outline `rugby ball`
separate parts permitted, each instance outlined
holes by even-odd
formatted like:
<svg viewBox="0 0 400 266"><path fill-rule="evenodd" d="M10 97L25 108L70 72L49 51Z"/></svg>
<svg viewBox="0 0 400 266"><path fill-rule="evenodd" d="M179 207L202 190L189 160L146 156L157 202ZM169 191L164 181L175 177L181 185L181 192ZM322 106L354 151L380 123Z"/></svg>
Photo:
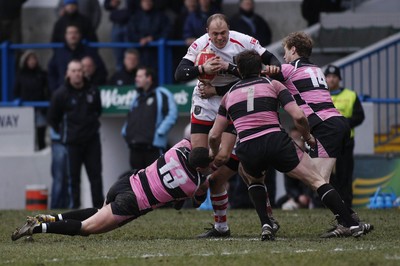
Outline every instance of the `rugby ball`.
<svg viewBox="0 0 400 266"><path fill-rule="evenodd" d="M207 60L216 56L216 55L212 50L208 49L204 49L197 55L195 64L196 66L203 65ZM209 83L210 82L214 79L215 75L216 74L206 74L204 73L200 75L199 74L198 79L201 81L205 83Z"/></svg>

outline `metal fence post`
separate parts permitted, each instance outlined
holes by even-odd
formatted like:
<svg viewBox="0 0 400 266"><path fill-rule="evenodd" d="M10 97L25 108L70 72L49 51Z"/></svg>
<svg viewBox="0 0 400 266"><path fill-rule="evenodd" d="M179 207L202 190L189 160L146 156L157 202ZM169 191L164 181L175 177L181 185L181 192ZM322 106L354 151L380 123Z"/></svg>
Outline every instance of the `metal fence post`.
<svg viewBox="0 0 400 266"><path fill-rule="evenodd" d="M159 80L159 85L164 85L165 83L166 70L165 69L165 46L166 44L165 39L160 39L158 43L158 62Z"/></svg>
<svg viewBox="0 0 400 266"><path fill-rule="evenodd" d="M8 47L9 43L6 41L1 44L1 53L2 57L1 64L1 76L2 80L1 84L2 90L2 102L7 102L8 100L8 54Z"/></svg>

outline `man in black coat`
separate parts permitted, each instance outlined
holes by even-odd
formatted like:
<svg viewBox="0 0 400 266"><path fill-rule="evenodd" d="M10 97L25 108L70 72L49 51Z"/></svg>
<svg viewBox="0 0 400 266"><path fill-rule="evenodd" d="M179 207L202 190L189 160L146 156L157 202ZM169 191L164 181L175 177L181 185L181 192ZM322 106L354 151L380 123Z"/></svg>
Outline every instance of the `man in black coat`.
<svg viewBox="0 0 400 266"><path fill-rule="evenodd" d="M254 0L239 0L239 12L231 17L230 22L230 29L252 36L259 41L262 46L266 46L271 43L272 35L270 28L268 24L261 16L257 15L254 11Z"/></svg>
<svg viewBox="0 0 400 266"><path fill-rule="evenodd" d="M82 44L81 39L81 35L78 27L71 25L66 28L65 37L65 46L62 48L55 48L53 56L48 65L48 71L49 87L50 93L54 92L59 86L63 84L65 79L65 75L68 63L73 59L81 59L86 56L90 56L96 64L99 74L105 77L107 76L107 71L103 61L98 53L96 49L88 47Z"/></svg>
<svg viewBox="0 0 400 266"><path fill-rule="evenodd" d="M51 40L51 42L64 42L64 34L66 29L68 25L74 25L78 27L81 33L83 39L90 41L97 42L98 40L97 36L91 22L89 18L79 13L77 0L64 0L64 14L56 22L53 29Z"/></svg>
<svg viewBox="0 0 400 266"><path fill-rule="evenodd" d="M94 207L99 208L103 205L104 200L102 178L101 148L100 137L100 123L99 119L102 109L99 90L84 78L82 63L78 60L72 60L68 65L67 73L65 83L53 93L48 114L48 120L49 124L55 132L60 135L60 141L66 147L68 160L67 169L70 188L72 195L70 207L75 209L80 207L80 181L82 164L84 164L90 183L93 205Z"/></svg>

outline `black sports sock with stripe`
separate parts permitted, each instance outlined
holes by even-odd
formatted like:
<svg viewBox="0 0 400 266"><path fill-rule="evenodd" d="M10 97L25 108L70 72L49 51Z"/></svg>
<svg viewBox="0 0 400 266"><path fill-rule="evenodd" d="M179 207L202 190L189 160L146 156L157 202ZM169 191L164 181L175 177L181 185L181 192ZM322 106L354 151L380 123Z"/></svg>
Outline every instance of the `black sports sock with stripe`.
<svg viewBox="0 0 400 266"><path fill-rule="evenodd" d="M97 208L89 208L85 209L75 210L67 212L61 214L62 216L62 220L66 220L71 219L81 221L83 221L92 216L99 211L98 210ZM57 214L56 217L56 221L60 219L59 218Z"/></svg>
<svg viewBox="0 0 400 266"><path fill-rule="evenodd" d="M74 235L80 235L80 230L82 225L82 221L72 220L62 220L64 221L60 221L48 223L44 223L41 225L37 226L33 229L33 233L49 233L67 235L73 236Z"/></svg>
<svg viewBox="0 0 400 266"><path fill-rule="evenodd" d="M324 184L317 189L317 192L321 200L325 205L325 206L331 210L334 215L339 215L340 219L345 223L345 226L354 226L358 225L358 222L353 219L350 214L348 209L340 197L339 193L329 184Z"/></svg>
<svg viewBox="0 0 400 266"><path fill-rule="evenodd" d="M267 195L266 189L264 184L262 184L254 183L249 186L248 189L249 196L255 208L260 220L262 226L265 224L269 224L272 228L272 223L268 216L267 209L267 203L266 199Z"/></svg>

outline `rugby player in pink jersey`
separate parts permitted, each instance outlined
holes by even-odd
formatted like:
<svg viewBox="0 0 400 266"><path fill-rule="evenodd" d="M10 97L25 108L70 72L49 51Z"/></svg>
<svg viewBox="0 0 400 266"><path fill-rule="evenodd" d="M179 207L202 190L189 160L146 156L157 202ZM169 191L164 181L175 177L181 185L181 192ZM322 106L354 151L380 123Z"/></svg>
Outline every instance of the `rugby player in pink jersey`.
<svg viewBox="0 0 400 266"><path fill-rule="evenodd" d="M182 199L194 197L200 186L207 186L206 176L211 172L209 166L211 162L208 149L202 147L192 148L189 140L184 139L170 149L149 166L133 174L126 175L118 180L110 189L107 195L104 206L100 209L92 208L71 211L61 214L50 215L40 214L34 217L28 217L26 222L22 227L15 230L10 238L14 241L22 237L38 233L48 233L68 235L86 235L104 233L115 229L167 203ZM199 191L204 194L207 190L203 188Z"/></svg>
<svg viewBox="0 0 400 266"><path fill-rule="evenodd" d="M342 151L349 140L350 142L350 127L346 118L342 116L333 104L325 77L321 69L309 60L312 52L313 42L309 35L303 32L293 32L283 39L284 59L287 64L282 64L281 73L277 75L273 73L275 78L281 81L288 89L296 101L307 117L313 135L317 140L317 144L315 148L310 150L309 154L315 163L324 180L328 183L337 157ZM348 236L348 231L341 229L345 223L340 215L336 215L337 225L330 229L325 233L320 236L324 238ZM360 220L356 212L348 206L348 209L355 220Z"/></svg>
<svg viewBox="0 0 400 266"><path fill-rule="evenodd" d="M199 77L203 74L215 75L215 78L208 83L198 82L193 91L191 111L191 142L194 147L208 147L208 134L214 122L220 103L222 97L229 88L240 79L236 67L234 58L238 53L247 49L254 49L261 57L263 62L270 73L278 73L280 64L279 60L272 54L259 44L258 40L250 36L234 31L229 30L228 20L224 14L214 14L207 19L207 33L195 40L188 49L187 53L183 58L177 68L175 74L176 81L189 81ZM218 160L214 162L218 168L212 175L210 179L210 196L214 212L214 226L203 234L199 235L200 238L217 237L230 237L230 231L227 223L228 195L225 187L227 180L233 176L237 171L237 162L233 156L225 165L223 160ZM215 53L215 57L208 59L203 65L194 65L199 54L206 49L208 49ZM222 143L234 143L237 137L233 135L230 128L223 136L224 140ZM272 208L269 213L272 218ZM278 229L277 223L274 228ZM265 200L269 201L269 197Z"/></svg>
<svg viewBox="0 0 400 266"><path fill-rule="evenodd" d="M261 56L253 50L248 50L238 54L236 59L239 72L243 79L236 83L223 97L214 125L209 134L209 143L212 156L218 155L222 134L231 120L236 128L239 139L236 149L236 153L240 161L240 171L248 186L249 195L254 205L260 220L262 229L261 240L275 240L275 235L272 223L267 214L265 197L266 191L263 183L264 177L264 171L271 167L300 180L311 187L320 196L321 200L333 213L341 216L344 222L342 226L351 236L358 237L367 233L374 229L372 225L357 221L353 218L335 189L325 181L317 167L308 154L301 150L282 128L280 124L278 110L280 104L293 119L294 124L311 148L316 148L317 142L311 133L307 119L302 110L296 103L287 88L278 81L272 81L267 78L260 77L262 66Z"/></svg>

